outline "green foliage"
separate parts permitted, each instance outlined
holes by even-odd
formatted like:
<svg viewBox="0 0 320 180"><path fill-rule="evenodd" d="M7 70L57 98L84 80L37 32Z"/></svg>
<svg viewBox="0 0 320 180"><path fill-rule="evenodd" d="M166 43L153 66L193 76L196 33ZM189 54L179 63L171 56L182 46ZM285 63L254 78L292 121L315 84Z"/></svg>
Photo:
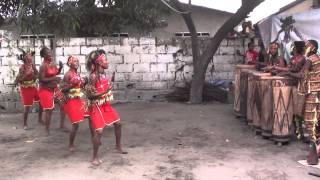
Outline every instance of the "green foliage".
<svg viewBox="0 0 320 180"><path fill-rule="evenodd" d="M93 0L78 0L68 1L58 0L54 1L50 0L13 0L13 1L0 2L0 15L5 18L10 17L16 19L21 28L22 32L35 33L51 33L66 36L94 36L107 35L111 33L118 32L125 27L129 26L135 28L141 33L150 31L159 26L163 26L161 19L169 14L171 12L158 0L101 0L97 1Z"/></svg>

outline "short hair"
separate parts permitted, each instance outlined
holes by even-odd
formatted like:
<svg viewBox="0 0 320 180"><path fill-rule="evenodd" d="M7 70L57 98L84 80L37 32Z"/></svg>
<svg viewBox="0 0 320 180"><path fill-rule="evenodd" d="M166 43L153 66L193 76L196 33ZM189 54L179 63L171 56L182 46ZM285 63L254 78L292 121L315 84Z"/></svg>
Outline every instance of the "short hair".
<svg viewBox="0 0 320 180"><path fill-rule="evenodd" d="M312 40L308 40L308 42L312 44L315 48L315 50L313 51L317 52L318 50L318 44L316 40L310 39Z"/></svg>
<svg viewBox="0 0 320 180"><path fill-rule="evenodd" d="M305 47L305 42L303 41L294 41L293 43L296 50L298 54L303 54Z"/></svg>
<svg viewBox="0 0 320 180"><path fill-rule="evenodd" d="M44 46L40 51L40 56L44 58L47 54L46 50L47 51L50 50L48 47Z"/></svg>

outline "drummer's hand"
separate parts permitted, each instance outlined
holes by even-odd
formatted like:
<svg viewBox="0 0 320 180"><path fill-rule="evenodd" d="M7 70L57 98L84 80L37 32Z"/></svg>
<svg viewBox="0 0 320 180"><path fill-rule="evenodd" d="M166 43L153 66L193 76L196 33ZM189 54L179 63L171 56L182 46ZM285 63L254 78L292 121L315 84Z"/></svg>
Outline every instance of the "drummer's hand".
<svg viewBox="0 0 320 180"><path fill-rule="evenodd" d="M278 76L287 76L291 73L289 72L282 72L278 73Z"/></svg>

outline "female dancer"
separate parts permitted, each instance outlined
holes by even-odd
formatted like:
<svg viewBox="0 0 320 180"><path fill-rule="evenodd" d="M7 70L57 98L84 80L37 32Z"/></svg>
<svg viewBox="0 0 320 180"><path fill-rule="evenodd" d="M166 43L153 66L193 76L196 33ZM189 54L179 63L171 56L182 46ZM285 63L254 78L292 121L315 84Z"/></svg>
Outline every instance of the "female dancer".
<svg viewBox="0 0 320 180"><path fill-rule="evenodd" d="M120 118L118 114L111 106L110 101L114 98L111 91L112 87L104 72L104 70L108 68L108 63L105 56L105 51L101 50L97 50L90 53L87 58L86 63L86 69L90 72L89 81L87 87L87 94L90 101L90 114L92 125L93 130L94 128L93 143L93 156L92 165L99 165L103 162L98 158L98 150L101 143L101 138L102 132L105 126L114 124L116 140L116 149L119 153L126 154L127 152L123 151L121 145L121 129Z"/></svg>
<svg viewBox="0 0 320 180"><path fill-rule="evenodd" d="M27 122L28 116L30 109L34 103L35 102L39 101L38 90L37 86L36 81L38 75L38 71L35 66L32 62L34 54L34 52L28 53L23 52L25 51L21 51L24 53L19 56L19 60L23 60L23 65L20 67L19 72L16 78L14 83L15 85L20 84L20 93L22 101L23 106L24 104L23 123L23 127L25 130L29 127ZM43 111L40 105L39 104L39 109L38 122L42 124L43 124L42 117L42 111Z"/></svg>
<svg viewBox="0 0 320 180"><path fill-rule="evenodd" d="M46 112L46 114L45 125L47 134L49 135L49 129L51 121L53 109L54 109L54 98L55 96L59 98L61 98L61 93L58 88L58 83L60 82L61 78L57 76L61 71L63 67L62 62L59 62L59 69L54 63L52 53L50 49L46 47L43 47L40 52L40 56L44 58L42 65L40 66L39 77L40 86L39 91L39 96L41 105ZM65 115L62 104L59 104L60 108L60 114L61 118L60 127L62 130L64 127L64 123ZM61 102L60 100L59 103Z"/></svg>
<svg viewBox="0 0 320 180"><path fill-rule="evenodd" d="M76 134L77 131L79 127L79 123L84 120L85 112L85 102L80 98L84 95L82 92L81 87L85 86L85 81L80 76L77 72L77 70L79 66L79 61L76 57L72 56L71 55L68 59L67 64L70 68L69 70L64 76L62 85L61 90L64 94L65 99L64 106L64 110L68 116L72 124L72 129L70 133L69 142L69 148L70 152L74 152L74 141Z"/></svg>

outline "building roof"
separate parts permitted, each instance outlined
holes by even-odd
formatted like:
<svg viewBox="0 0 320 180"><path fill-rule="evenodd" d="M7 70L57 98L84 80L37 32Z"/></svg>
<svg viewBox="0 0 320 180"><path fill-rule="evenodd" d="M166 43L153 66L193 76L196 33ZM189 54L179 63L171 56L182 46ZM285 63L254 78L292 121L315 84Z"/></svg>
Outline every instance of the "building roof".
<svg viewBox="0 0 320 180"><path fill-rule="evenodd" d="M275 15L277 15L288 10L289 9L300 4L301 3L305 1L306 0L297 0L295 1L294 1L291 3L281 8L280 9L279 11L274 14Z"/></svg>
<svg viewBox="0 0 320 180"><path fill-rule="evenodd" d="M192 8L197 8L204 9L217 12L220 13L228 15L233 15L234 13L229 12L216 9L203 6L196 5L192 4ZM182 3L180 4L189 5L186 3Z"/></svg>

